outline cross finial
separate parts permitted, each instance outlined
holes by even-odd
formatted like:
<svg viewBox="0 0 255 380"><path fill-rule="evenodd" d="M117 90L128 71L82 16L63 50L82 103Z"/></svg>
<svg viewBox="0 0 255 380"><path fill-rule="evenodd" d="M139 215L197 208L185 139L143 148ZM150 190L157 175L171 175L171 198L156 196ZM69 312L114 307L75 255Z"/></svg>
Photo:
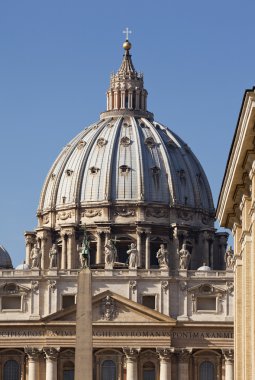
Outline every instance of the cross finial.
<svg viewBox="0 0 255 380"><path fill-rule="evenodd" d="M126 34L126 40L130 39L129 38L129 34L130 34L133 32L130 30L129 29L127 26L126 28L123 32L123 34Z"/></svg>

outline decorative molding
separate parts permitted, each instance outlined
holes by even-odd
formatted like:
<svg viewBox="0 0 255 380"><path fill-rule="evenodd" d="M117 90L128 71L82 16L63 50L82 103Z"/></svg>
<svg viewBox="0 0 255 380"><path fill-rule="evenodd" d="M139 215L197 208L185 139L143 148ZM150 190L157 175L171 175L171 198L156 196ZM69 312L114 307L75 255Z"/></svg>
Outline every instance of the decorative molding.
<svg viewBox="0 0 255 380"><path fill-rule="evenodd" d="M130 209L127 207L117 207L114 211L114 215L122 216L123 217L135 216L136 214L136 213L135 209Z"/></svg>
<svg viewBox="0 0 255 380"><path fill-rule="evenodd" d="M109 296L106 296L101 302L101 313L102 319L109 321L113 320L116 318L117 314L117 309L116 304L114 299Z"/></svg>
<svg viewBox="0 0 255 380"><path fill-rule="evenodd" d="M31 281L31 291L35 293L39 288L39 281Z"/></svg>
<svg viewBox="0 0 255 380"><path fill-rule="evenodd" d="M33 359L34 360L38 359L39 356L42 350L41 348L30 347L26 346L28 347L24 347L24 352L28 355L29 359Z"/></svg>
<svg viewBox="0 0 255 380"><path fill-rule="evenodd" d="M133 295L134 294L137 288L137 281L133 280L129 282L129 286L132 291Z"/></svg>
<svg viewBox="0 0 255 380"><path fill-rule="evenodd" d="M99 138L97 141L97 145L98 147L102 147L106 145L108 142L107 140L103 138Z"/></svg>
<svg viewBox="0 0 255 380"><path fill-rule="evenodd" d="M72 214L72 213L70 210L69 212L63 211L64 212L59 212L57 215L57 220L66 220L70 218L71 218Z"/></svg>
<svg viewBox="0 0 255 380"><path fill-rule="evenodd" d="M53 280L48 280L48 285L50 290L51 289L53 293L55 292L56 288L57 281Z"/></svg>
<svg viewBox="0 0 255 380"><path fill-rule="evenodd" d="M60 348L61 347L54 348L56 347L44 347L43 350L45 354L46 358L46 359L55 360L56 360L59 354Z"/></svg>
<svg viewBox="0 0 255 380"><path fill-rule="evenodd" d="M131 143L131 141L129 137L125 136L121 138L120 143L122 146L126 147L130 145Z"/></svg>
<svg viewBox="0 0 255 380"><path fill-rule="evenodd" d="M84 148L86 144L86 142L82 140L78 142L77 149L80 150Z"/></svg>
<svg viewBox="0 0 255 380"><path fill-rule="evenodd" d="M164 218L169 216L169 210L165 208L153 207L149 208L147 208L146 213L147 216L151 216L157 218Z"/></svg>
<svg viewBox="0 0 255 380"><path fill-rule="evenodd" d="M164 290L165 294L166 294L169 287L169 282L166 280L162 281L161 282L161 288Z"/></svg>
<svg viewBox="0 0 255 380"><path fill-rule="evenodd" d="M92 209L87 209L85 210L81 213L82 218L83 217L87 217L91 218L97 216L101 216L102 214L102 210Z"/></svg>

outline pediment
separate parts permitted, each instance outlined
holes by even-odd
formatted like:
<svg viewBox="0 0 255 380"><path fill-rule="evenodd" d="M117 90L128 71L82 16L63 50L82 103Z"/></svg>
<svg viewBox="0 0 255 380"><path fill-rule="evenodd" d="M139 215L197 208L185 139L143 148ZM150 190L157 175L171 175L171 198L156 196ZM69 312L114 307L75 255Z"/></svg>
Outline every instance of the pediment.
<svg viewBox="0 0 255 380"><path fill-rule="evenodd" d="M92 314L93 324L114 324L118 325L146 323L165 323L169 325L176 325L176 320L159 312L142 305L110 291L105 291L92 297ZM43 318L43 321L47 322L76 321L76 305L72 305L72 306Z"/></svg>

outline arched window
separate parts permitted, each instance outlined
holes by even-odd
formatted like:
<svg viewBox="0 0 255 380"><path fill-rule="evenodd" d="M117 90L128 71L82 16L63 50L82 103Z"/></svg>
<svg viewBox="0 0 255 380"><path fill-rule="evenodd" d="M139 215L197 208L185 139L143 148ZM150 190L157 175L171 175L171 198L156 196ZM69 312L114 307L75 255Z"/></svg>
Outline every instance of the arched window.
<svg viewBox="0 0 255 380"><path fill-rule="evenodd" d="M215 380L215 376L214 365L212 362L208 361L205 361L201 363L199 370L199 380Z"/></svg>
<svg viewBox="0 0 255 380"><path fill-rule="evenodd" d="M14 360L9 360L5 362L3 370L3 380L20 380L20 367L18 362Z"/></svg>
<svg viewBox="0 0 255 380"><path fill-rule="evenodd" d="M116 373L116 365L114 361L110 360L105 360L102 365L101 378L101 380L117 380Z"/></svg>
<svg viewBox="0 0 255 380"><path fill-rule="evenodd" d="M155 380L156 378L155 369L155 365L151 362L145 362L143 366L143 380Z"/></svg>
<svg viewBox="0 0 255 380"><path fill-rule="evenodd" d="M74 380L74 366L73 362L69 361L67 362L65 362L63 368L63 380Z"/></svg>

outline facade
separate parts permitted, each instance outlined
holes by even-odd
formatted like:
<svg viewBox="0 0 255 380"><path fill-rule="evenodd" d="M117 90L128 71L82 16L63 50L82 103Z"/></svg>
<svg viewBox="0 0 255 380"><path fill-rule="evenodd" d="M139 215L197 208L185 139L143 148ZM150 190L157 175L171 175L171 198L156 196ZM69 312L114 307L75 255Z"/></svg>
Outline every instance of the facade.
<svg viewBox="0 0 255 380"><path fill-rule="evenodd" d="M43 186L38 209L38 226L35 231L26 231L26 262L15 269L10 269L6 250L0 256L6 259L0 270L0 380L70 380L74 374L77 280L81 267L89 265L91 270L93 337L93 380L164 380L168 379L191 380L233 380L233 289L232 250L226 250L228 234L215 231L214 223L215 212L209 185L203 169L187 144L163 124L155 121L152 113L147 110L147 92L144 88L143 76L134 69L130 53L131 44L126 40L122 63L119 70L111 78L107 98L107 110L101 114L99 120L83 130L61 152L51 168Z"/></svg>
<svg viewBox="0 0 255 380"><path fill-rule="evenodd" d="M232 230L234 238L235 286L235 320L234 324L235 334L235 379L255 379L255 275L255 258L254 254L255 240L254 210L255 194L255 159L254 140L255 134L254 130L255 124L255 90L254 88L245 92L233 141L229 156L218 204L217 215L221 225Z"/></svg>

